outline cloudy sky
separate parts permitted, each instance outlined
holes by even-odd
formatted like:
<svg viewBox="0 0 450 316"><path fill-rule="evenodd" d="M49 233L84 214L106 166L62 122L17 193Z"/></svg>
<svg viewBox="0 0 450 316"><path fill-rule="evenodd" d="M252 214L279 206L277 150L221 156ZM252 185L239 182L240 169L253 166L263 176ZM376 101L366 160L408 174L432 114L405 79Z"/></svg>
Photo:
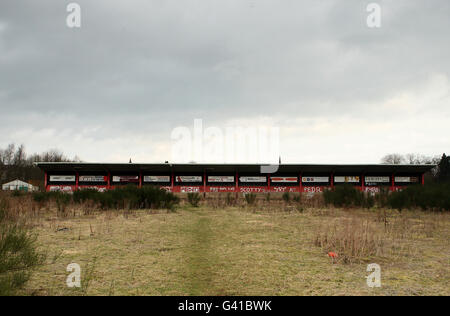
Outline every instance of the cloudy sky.
<svg viewBox="0 0 450 316"><path fill-rule="evenodd" d="M56 147L70 156L79 155L84 161L127 162L130 157L136 162L182 161L187 157L172 157L172 131L179 126L193 127L194 119L202 119L204 127L280 127L280 152L283 162L326 163L377 163L384 154L394 152L433 155L450 152L450 0L392 0L388 1L334 0L313 1L287 0L162 0L145 1L78 0L81 10L81 28L69 28L66 24L68 0L1 0L0 8L0 148L12 142L25 144L28 152L37 152ZM381 4L381 28L368 28L366 6L372 2Z"/></svg>

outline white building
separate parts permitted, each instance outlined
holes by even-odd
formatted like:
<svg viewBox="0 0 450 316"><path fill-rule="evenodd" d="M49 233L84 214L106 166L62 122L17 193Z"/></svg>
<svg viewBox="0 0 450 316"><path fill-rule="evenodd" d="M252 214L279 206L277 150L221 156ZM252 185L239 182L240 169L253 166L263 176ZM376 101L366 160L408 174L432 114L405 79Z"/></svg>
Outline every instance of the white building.
<svg viewBox="0 0 450 316"><path fill-rule="evenodd" d="M20 180L16 179L16 180L6 183L2 185L2 190L15 190L30 191L34 191L38 190L38 188L30 184Z"/></svg>

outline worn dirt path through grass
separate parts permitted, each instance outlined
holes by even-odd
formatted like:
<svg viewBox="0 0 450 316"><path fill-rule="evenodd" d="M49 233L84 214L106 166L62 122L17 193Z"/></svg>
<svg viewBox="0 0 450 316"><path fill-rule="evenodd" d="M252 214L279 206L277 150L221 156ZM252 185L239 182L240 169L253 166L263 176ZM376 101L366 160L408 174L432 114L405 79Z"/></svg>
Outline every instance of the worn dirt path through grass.
<svg viewBox="0 0 450 316"><path fill-rule="evenodd" d="M198 211L199 212L192 212L193 222L183 228L184 237L186 242L183 247L184 265L181 270L181 271L185 273L186 281L183 285L184 289L188 295L204 295L212 290L213 265L217 262L217 258L212 248L213 232L211 228L211 219L207 213Z"/></svg>

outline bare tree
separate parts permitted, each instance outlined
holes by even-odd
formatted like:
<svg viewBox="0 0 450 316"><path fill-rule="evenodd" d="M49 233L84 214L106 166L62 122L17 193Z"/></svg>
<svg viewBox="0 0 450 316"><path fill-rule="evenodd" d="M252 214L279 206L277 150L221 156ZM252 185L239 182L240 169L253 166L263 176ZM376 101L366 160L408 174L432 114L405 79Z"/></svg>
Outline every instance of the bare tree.
<svg viewBox="0 0 450 316"><path fill-rule="evenodd" d="M17 149L14 154L13 157L13 163L11 163L15 166L22 166L26 164L26 157L25 148L23 144L21 144Z"/></svg>
<svg viewBox="0 0 450 316"><path fill-rule="evenodd" d="M392 165L399 164L403 164L405 163L405 159L401 154L393 153L395 154L390 154L386 155L381 159L381 163L384 164L394 164Z"/></svg>
<svg viewBox="0 0 450 316"><path fill-rule="evenodd" d="M410 153L405 155L405 159L408 164L418 165L419 164L437 164L440 162L441 158L438 156L428 156L420 154L419 154Z"/></svg>
<svg viewBox="0 0 450 316"><path fill-rule="evenodd" d="M72 159L67 158L62 152L56 149L52 149L40 154L26 155L25 146L21 144L18 148L15 144L9 144L6 149L0 149L0 180L4 182L16 179L21 179L26 181L31 179L35 180L42 181L43 177L42 171L38 168L35 167L34 163L42 161L49 162L69 162L74 161L81 162L81 159L77 155Z"/></svg>
<svg viewBox="0 0 450 316"><path fill-rule="evenodd" d="M15 148L15 144L9 144L6 149L2 151L3 153L3 164L6 165L11 165L13 164Z"/></svg>

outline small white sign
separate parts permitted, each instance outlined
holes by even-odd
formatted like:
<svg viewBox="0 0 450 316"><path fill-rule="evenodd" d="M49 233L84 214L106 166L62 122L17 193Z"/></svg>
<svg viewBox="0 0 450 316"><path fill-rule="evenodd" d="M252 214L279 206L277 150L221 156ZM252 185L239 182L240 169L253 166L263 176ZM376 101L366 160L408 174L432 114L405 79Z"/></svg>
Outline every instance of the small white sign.
<svg viewBox="0 0 450 316"><path fill-rule="evenodd" d="M234 181L234 176L208 176L208 182L215 183L233 183Z"/></svg>
<svg viewBox="0 0 450 316"><path fill-rule="evenodd" d="M196 193L200 192L200 187L181 187L180 192L185 193Z"/></svg>

